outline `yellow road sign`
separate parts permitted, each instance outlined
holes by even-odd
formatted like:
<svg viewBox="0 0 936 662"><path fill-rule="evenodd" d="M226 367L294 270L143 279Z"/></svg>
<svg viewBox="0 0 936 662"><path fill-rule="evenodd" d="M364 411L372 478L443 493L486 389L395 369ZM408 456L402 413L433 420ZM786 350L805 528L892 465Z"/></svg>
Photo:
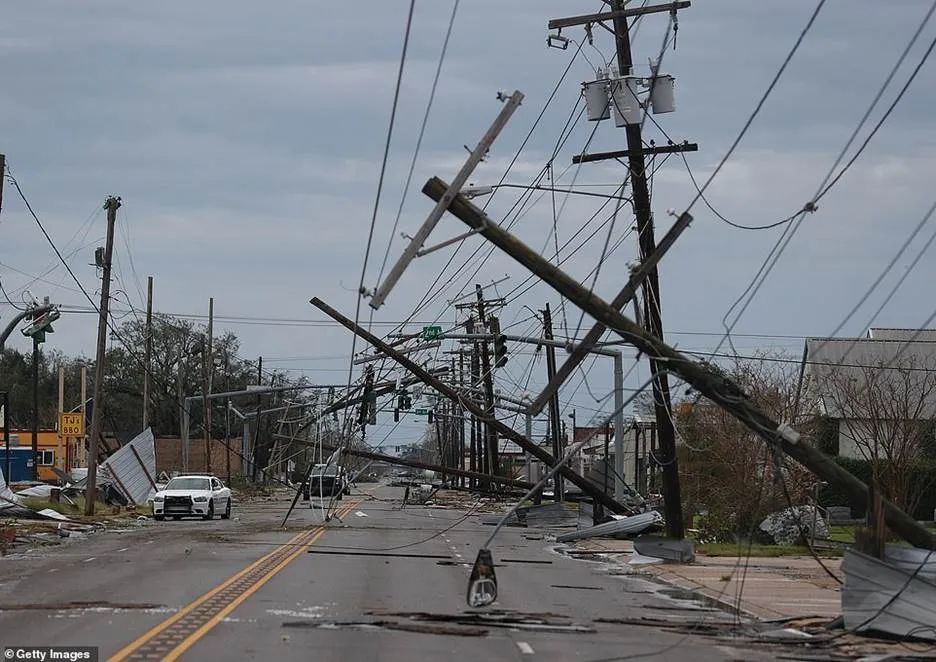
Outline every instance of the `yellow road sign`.
<svg viewBox="0 0 936 662"><path fill-rule="evenodd" d="M65 437L83 437L85 433L85 428L84 415L81 413L62 413L60 416L60 434Z"/></svg>

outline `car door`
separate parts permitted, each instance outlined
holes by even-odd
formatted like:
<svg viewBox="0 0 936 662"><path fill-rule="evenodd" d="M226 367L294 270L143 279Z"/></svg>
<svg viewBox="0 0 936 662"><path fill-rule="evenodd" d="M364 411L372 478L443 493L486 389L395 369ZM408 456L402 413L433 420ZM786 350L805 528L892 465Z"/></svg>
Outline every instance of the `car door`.
<svg viewBox="0 0 936 662"><path fill-rule="evenodd" d="M226 497L224 493L224 489L222 483L216 478L212 478L212 488L213 498L216 504L218 504L217 508L222 508L226 506Z"/></svg>

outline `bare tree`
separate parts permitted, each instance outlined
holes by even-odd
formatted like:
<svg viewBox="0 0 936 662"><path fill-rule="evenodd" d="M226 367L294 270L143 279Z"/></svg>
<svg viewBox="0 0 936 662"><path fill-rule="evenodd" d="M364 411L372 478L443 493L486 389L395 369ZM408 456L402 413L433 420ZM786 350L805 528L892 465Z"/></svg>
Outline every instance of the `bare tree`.
<svg viewBox="0 0 936 662"><path fill-rule="evenodd" d="M888 360L883 358L828 365L814 371L812 388L829 416L839 421L839 455L854 455L871 463L873 478L886 497L908 512L913 512L927 487L917 479L921 462L932 457L935 439L933 423L936 418L936 361L923 358L917 353L907 353Z"/></svg>
<svg viewBox="0 0 936 662"><path fill-rule="evenodd" d="M767 514L787 506L787 493L794 503L804 503L815 481L803 467L789 462L785 464L764 445L760 438L720 407L706 400L697 401L691 394L686 401L677 405L675 417L680 438L680 466L686 514L703 513L700 525L706 537L716 540L745 539ZM761 353L753 359L737 360L725 371L760 408L780 420L789 420L792 414L796 382L796 366L785 357L779 361L772 353Z"/></svg>

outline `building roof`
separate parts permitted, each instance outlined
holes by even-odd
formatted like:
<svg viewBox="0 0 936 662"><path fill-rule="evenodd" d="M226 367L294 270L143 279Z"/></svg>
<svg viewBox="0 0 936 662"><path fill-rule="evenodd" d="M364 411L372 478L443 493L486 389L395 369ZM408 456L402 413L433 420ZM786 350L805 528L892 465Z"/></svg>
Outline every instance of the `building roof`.
<svg viewBox="0 0 936 662"><path fill-rule="evenodd" d="M846 338L806 338L805 345L803 375L803 392L818 406L821 413L835 417L843 417L842 402L848 393L859 393L873 383L878 387L921 397L925 400L924 410L927 417L936 417L936 388L932 386L936 371L936 329L885 329L871 328L866 337Z"/></svg>

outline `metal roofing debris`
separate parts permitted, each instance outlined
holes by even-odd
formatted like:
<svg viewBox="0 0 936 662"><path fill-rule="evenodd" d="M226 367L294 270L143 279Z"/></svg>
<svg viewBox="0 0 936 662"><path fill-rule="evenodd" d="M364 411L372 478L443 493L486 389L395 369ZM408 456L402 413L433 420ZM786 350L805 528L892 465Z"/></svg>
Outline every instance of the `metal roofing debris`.
<svg viewBox="0 0 936 662"><path fill-rule="evenodd" d="M144 504L155 490L155 483L153 477L156 473L155 444L151 428L147 428L103 462L100 467L100 482L115 482L122 493L138 506Z"/></svg>
<svg viewBox="0 0 936 662"><path fill-rule="evenodd" d="M846 628L859 631L871 630L883 632L901 637L911 637L936 641L936 583L919 572L914 572L917 568L924 569L925 565L936 557L936 553L929 550L919 550L919 559L912 571L862 553L850 547L845 552L842 567L846 580L841 592L842 611Z"/></svg>
<svg viewBox="0 0 936 662"><path fill-rule="evenodd" d="M694 559L694 548L692 542L687 540L680 540L651 535L640 535L634 541L634 549L636 554L682 563L691 563Z"/></svg>
<svg viewBox="0 0 936 662"><path fill-rule="evenodd" d="M1 468L0 470L0 510L12 507L18 505L21 499L14 494L7 484Z"/></svg>
<svg viewBox="0 0 936 662"><path fill-rule="evenodd" d="M662 523L663 519L659 512L655 511L648 512L620 519L557 536L557 542L569 542L581 539L602 536L610 536L622 534L634 534L639 533L651 527Z"/></svg>
<svg viewBox="0 0 936 662"><path fill-rule="evenodd" d="M829 529L824 517L816 507L811 505L803 505L789 508L768 515L759 526L760 530L770 535L777 544L784 545L796 545L806 538L825 540L829 538Z"/></svg>

